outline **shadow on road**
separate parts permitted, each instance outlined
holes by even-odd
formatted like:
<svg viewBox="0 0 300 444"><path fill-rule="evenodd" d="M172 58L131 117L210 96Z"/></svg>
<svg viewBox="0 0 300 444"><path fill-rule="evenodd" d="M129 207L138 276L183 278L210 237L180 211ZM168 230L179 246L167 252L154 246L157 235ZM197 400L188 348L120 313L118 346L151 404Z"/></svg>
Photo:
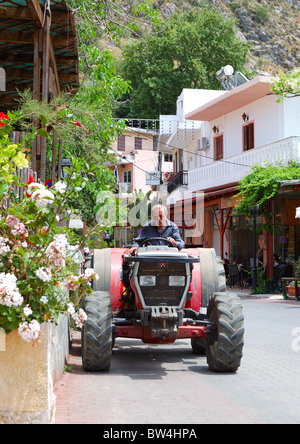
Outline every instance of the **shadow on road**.
<svg viewBox="0 0 300 444"><path fill-rule="evenodd" d="M109 375L123 375L132 379L141 380L157 380L162 379L168 374L176 372L180 373L193 372L205 374L209 371L207 365L205 356L193 355L190 340L184 341L180 340L170 345L144 344L139 340L117 339L113 351L112 362ZM79 375L86 375L82 367L81 354L81 342L80 333L75 332L70 350L70 363L72 367L72 373Z"/></svg>

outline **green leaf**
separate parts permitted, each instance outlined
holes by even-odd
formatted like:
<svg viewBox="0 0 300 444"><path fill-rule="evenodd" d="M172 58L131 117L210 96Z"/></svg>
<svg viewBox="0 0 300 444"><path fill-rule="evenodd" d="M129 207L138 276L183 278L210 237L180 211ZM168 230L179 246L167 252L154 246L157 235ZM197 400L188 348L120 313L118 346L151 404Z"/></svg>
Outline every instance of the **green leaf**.
<svg viewBox="0 0 300 444"><path fill-rule="evenodd" d="M49 135L47 131L41 128L41 130L40 128L37 132L37 134L43 137L48 139L49 137Z"/></svg>

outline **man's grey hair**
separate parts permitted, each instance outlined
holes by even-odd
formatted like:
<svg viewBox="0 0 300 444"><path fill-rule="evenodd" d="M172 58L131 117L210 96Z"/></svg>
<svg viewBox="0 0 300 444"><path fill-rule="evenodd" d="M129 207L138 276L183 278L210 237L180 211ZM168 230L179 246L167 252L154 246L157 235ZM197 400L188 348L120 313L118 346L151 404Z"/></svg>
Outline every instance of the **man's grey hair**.
<svg viewBox="0 0 300 444"><path fill-rule="evenodd" d="M163 206L165 205L158 204L158 205L153 206L151 211L152 217L153 215L155 210L159 210L163 209L165 213L166 216L168 216L168 211L167 207Z"/></svg>

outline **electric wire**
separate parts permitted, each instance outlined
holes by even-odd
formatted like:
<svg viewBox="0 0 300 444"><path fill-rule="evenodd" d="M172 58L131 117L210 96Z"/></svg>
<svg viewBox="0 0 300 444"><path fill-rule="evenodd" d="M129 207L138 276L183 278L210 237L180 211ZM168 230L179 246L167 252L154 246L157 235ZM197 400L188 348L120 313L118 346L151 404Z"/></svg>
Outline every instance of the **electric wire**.
<svg viewBox="0 0 300 444"><path fill-rule="evenodd" d="M197 153L193 152L191 152L183 148L174 146L175 145L168 144L165 142L159 141L160 144L170 147L175 150L181 150L191 155L198 156L202 158L213 160L215 161L216 160L212 157ZM249 168L252 166L236 162L225 160L227 159L220 159L217 161L221 162L234 165L237 165L241 167ZM126 158L127 163L131 164L132 165L136 168L146 173L148 173L149 172L145 170L137 165ZM117 151L112 148L109 149L114 152L117 156L123 159L126 157L124 156ZM141 134L137 131L133 131L131 127L132 132L137 135Z"/></svg>

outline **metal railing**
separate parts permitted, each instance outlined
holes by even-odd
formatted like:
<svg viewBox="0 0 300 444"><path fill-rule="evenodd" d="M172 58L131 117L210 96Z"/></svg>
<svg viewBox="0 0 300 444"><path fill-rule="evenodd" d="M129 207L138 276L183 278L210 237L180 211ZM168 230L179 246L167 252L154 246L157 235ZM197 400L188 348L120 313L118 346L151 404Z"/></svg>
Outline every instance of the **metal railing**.
<svg viewBox="0 0 300 444"><path fill-rule="evenodd" d="M170 194L180 187L188 187L188 171L179 171L175 176L168 184L167 187L168 193Z"/></svg>

